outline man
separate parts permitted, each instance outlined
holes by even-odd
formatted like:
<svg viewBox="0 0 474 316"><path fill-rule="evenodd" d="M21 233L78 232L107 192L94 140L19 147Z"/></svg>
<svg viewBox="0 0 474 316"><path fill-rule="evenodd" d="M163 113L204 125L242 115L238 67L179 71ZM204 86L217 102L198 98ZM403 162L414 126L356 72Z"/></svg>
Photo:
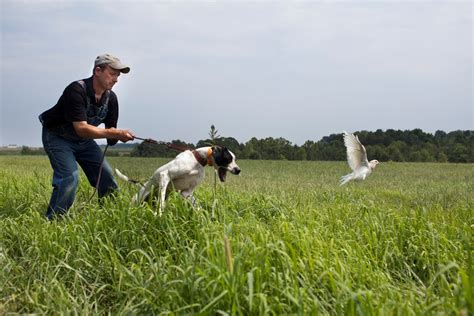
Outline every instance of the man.
<svg viewBox="0 0 474 316"><path fill-rule="evenodd" d="M79 175L78 164L80 165L92 186L97 187L99 198L115 191L118 187L114 179L111 168L105 159L101 170L101 165L103 153L94 139L107 138L108 145L115 145L118 140L126 142L134 139L134 134L131 130L117 129L118 111L118 103L116 95L111 90L118 80L120 73L128 73L131 68L121 63L117 57L109 54L102 54L95 59L92 77L74 82L67 86L56 105L41 114L39 118L43 126L42 135L43 146L48 156L54 172L52 181L53 191L46 214L47 219L51 220L55 217L64 215L73 204L78 185ZM97 127L104 122L105 128ZM99 184L97 184L100 172Z"/></svg>

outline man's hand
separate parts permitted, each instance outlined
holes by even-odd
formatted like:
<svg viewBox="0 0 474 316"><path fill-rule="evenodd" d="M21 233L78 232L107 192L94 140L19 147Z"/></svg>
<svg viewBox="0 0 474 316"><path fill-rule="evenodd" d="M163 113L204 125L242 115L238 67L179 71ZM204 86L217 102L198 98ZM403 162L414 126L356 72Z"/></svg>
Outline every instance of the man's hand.
<svg viewBox="0 0 474 316"><path fill-rule="evenodd" d="M129 130L122 129L118 129L111 127L113 128L107 129L113 133L113 139L117 139L125 143L126 142L132 140L134 140L135 136L133 132Z"/></svg>
<svg viewBox="0 0 474 316"><path fill-rule="evenodd" d="M90 125L85 121L78 121L72 123L78 136L85 138L95 139L102 138L114 139L119 140L123 142L128 142L126 141L134 140L135 136L133 132L129 130L112 128L105 129L96 127L97 126Z"/></svg>
<svg viewBox="0 0 474 316"><path fill-rule="evenodd" d="M119 129L117 129L118 134L117 139L125 143L125 142L129 141L134 140L135 136L133 132L129 130Z"/></svg>

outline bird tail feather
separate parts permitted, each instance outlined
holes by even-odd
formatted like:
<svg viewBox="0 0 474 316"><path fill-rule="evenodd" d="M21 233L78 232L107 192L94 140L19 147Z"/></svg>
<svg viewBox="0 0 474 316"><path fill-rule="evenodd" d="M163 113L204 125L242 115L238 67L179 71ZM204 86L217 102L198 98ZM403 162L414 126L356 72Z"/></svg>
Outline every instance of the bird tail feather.
<svg viewBox="0 0 474 316"><path fill-rule="evenodd" d="M352 180L352 178L353 174L351 173L346 175L345 175L340 178L340 186L344 185L345 184L351 180Z"/></svg>

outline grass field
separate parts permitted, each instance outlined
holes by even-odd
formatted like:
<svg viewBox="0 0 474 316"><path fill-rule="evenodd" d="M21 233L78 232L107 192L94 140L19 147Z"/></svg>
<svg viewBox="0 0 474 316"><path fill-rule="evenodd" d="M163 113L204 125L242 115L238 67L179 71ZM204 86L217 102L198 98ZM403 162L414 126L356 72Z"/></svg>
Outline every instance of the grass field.
<svg viewBox="0 0 474 316"><path fill-rule="evenodd" d="M227 184L214 186L214 175L209 167L205 182L194 193L202 208L195 210L177 195L171 195L163 217L155 217L150 206L131 206L129 201L137 189L121 182L121 194L114 200L107 200L99 206L96 199L88 203L92 191L83 175L75 204L68 218L50 224L42 217L50 196L52 170L46 157L0 156L0 313L79 314L253 314L440 315L472 315L474 308L473 234L474 230L474 164L382 163L366 181L338 187L338 178L349 171L345 162L238 161L242 171L240 176L227 175ZM166 160L147 158L110 158L109 162L132 177L144 179Z"/></svg>

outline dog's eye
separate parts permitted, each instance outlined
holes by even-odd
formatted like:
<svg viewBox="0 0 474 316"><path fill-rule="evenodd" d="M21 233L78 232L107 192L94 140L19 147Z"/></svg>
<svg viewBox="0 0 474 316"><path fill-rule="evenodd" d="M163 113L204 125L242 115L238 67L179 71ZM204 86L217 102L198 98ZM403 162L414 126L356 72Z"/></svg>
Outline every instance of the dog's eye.
<svg viewBox="0 0 474 316"><path fill-rule="evenodd" d="M225 166L229 165L232 161L233 160L232 156L228 150L225 149L218 153L216 153L215 160L217 165L220 166Z"/></svg>

